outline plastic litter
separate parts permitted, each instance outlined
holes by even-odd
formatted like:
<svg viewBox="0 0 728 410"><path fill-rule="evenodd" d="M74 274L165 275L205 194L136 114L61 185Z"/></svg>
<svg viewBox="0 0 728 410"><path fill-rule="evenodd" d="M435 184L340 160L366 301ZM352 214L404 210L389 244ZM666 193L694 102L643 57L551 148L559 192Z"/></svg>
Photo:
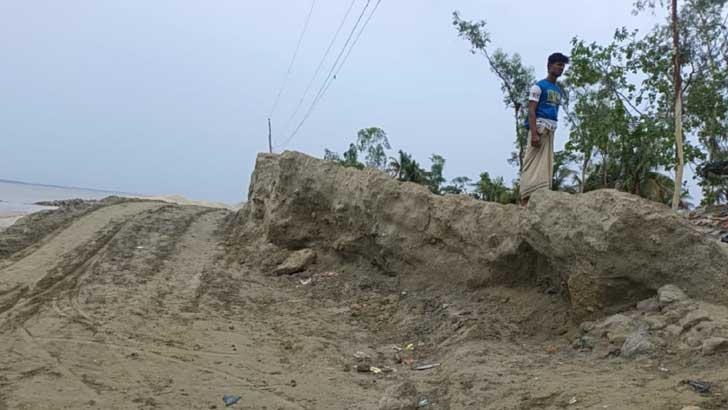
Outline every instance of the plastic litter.
<svg viewBox="0 0 728 410"><path fill-rule="evenodd" d="M373 367L370 367L369 371L374 374L378 374L382 373L382 369L381 369L377 367L371 366Z"/></svg>
<svg viewBox="0 0 728 410"><path fill-rule="evenodd" d="M712 384L708 382L696 380L684 380L683 383L688 385L692 387L694 391L698 393L705 394L710 393L711 387L712 389Z"/></svg>
<svg viewBox="0 0 728 410"><path fill-rule="evenodd" d="M413 370L427 370L441 366L440 365L440 363L436 363L434 364L430 364L418 366L413 368Z"/></svg>
<svg viewBox="0 0 728 410"><path fill-rule="evenodd" d="M241 396L233 395L223 395L223 400L226 406L230 406L238 402L241 398Z"/></svg>
<svg viewBox="0 0 728 410"><path fill-rule="evenodd" d="M430 404L430 401L427 399L423 399L418 402L418 408L424 407Z"/></svg>
<svg viewBox="0 0 728 410"><path fill-rule="evenodd" d="M569 405L573 405L577 403L577 399L576 397L572 397L569 401L568 403Z"/></svg>

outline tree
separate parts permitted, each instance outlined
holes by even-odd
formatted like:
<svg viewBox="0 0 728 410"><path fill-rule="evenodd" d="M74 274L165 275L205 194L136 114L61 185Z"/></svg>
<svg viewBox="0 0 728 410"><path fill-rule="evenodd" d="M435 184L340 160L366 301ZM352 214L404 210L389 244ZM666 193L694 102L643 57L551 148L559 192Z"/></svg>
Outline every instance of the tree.
<svg viewBox="0 0 728 410"><path fill-rule="evenodd" d="M344 152L343 157L341 164L347 167L351 167L359 169L364 169L365 165L358 161L358 153L357 148L354 144L350 144L348 150Z"/></svg>
<svg viewBox="0 0 728 410"><path fill-rule="evenodd" d="M557 191L562 191L572 193L576 193L577 189L574 183L577 180L575 172L569 168L569 164L573 162L576 158L574 154L564 150L555 152L554 156L552 184L551 189Z"/></svg>
<svg viewBox="0 0 728 410"><path fill-rule="evenodd" d="M506 106L513 109L516 139L515 143L518 149L517 162L520 174L522 170L528 133L521 120L527 116L527 100L528 90L535 81L534 71L532 67L526 67L522 62L520 55L516 53L510 56L501 49L497 49L491 56L487 47L491 41L490 36L486 29L486 22L482 20L475 22L467 21L460 18L459 14L456 10L453 14L453 24L456 28L459 36L470 42L472 54L481 53L487 60L491 70L498 77L503 95L503 101Z"/></svg>
<svg viewBox="0 0 728 410"><path fill-rule="evenodd" d="M442 193L455 194L467 194L468 192L467 188L471 181L470 177L462 176L453 178L450 182L450 184L442 188Z"/></svg>
<svg viewBox="0 0 728 410"><path fill-rule="evenodd" d="M430 158L431 164L431 168L428 177L429 186L432 192L437 194L441 194L441 186L446 180L443 176L444 167L445 163L445 159L441 155L433 154Z"/></svg>
<svg viewBox="0 0 728 410"><path fill-rule="evenodd" d="M506 186L502 177L491 178L488 172L484 172L480 174L480 179L475 183L471 185L474 187L473 195L475 198L490 202L498 202L504 204L514 202L514 196L513 191Z"/></svg>
<svg viewBox="0 0 728 410"><path fill-rule="evenodd" d="M604 46L577 39L572 40L571 67L566 76L569 92L567 117L573 128L566 149L579 154L582 161L581 190L610 187L641 195L647 180L653 179L662 170L668 171L679 166L678 155L679 146L675 144L676 117L673 104L674 96L674 61L670 57L669 26L658 26L643 38L637 38L637 31L630 32L623 28L617 30L611 43ZM697 148L686 142L682 146L686 160L692 162L702 155ZM680 202L680 182L670 191L677 192L676 199L667 199L666 203ZM599 177L585 174L587 172L600 172Z"/></svg>
<svg viewBox="0 0 728 410"><path fill-rule="evenodd" d="M386 170L387 160L386 150L391 148L386 134L381 128L373 127L358 130L357 137L357 147L358 151L365 154L365 162L367 167L383 170Z"/></svg>
<svg viewBox="0 0 728 410"><path fill-rule="evenodd" d="M399 154L398 158L391 158L390 163L390 167L397 170L396 178L401 181L413 182L422 184L426 184L427 180L426 170L422 169L417 161L413 159L411 155L399 149Z"/></svg>
<svg viewBox="0 0 728 410"><path fill-rule="evenodd" d="M657 26L645 39L652 48L659 45L660 53L652 53L654 59L664 61L660 77L670 75L672 116L674 123L675 144L678 151L680 139L684 142L684 160L680 161L680 151L675 152L676 175L681 162L690 162L695 153L688 143L690 136L697 137L707 153L698 157L707 157L707 164L727 157L726 142L728 138L728 67L728 26L728 0L684 0L679 8L675 0L640 0L635 3L635 14L648 9L654 11L659 8L667 9L669 20L664 24ZM704 193L703 203L707 204L725 200L726 180L708 174L702 176L700 183ZM674 192L677 199L681 176L677 175Z"/></svg>
<svg viewBox="0 0 728 410"><path fill-rule="evenodd" d="M347 167L353 167L358 169L362 169L366 167L378 169L385 171L387 167L387 155L385 150L390 148L389 142L385 133L382 129L374 127L358 130L356 144L350 143L348 150L343 153L343 156L329 149L325 149L324 159L333 161ZM360 152L364 154L366 163L362 163L358 160Z"/></svg>

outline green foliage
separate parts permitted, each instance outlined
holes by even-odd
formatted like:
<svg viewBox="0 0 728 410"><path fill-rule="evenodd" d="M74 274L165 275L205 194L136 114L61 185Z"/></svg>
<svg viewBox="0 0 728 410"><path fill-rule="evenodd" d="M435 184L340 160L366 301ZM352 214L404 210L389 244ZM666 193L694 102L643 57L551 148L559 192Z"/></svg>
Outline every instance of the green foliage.
<svg viewBox="0 0 728 410"><path fill-rule="evenodd" d="M554 155L553 172L552 185L551 189L557 191L562 191L572 193L578 192L578 188L576 184L578 180L576 173L569 166L569 164L575 161L576 157L573 153L566 151L556 151Z"/></svg>
<svg viewBox="0 0 728 410"><path fill-rule="evenodd" d="M446 161L444 157L438 154L432 154L429 159L431 163L429 170L424 169L412 155L400 149L397 156L387 156L387 149L391 148L385 132L379 128L364 128L358 132L356 144L351 143L348 148L342 155L328 149L324 150L324 159L335 162L343 166L361 169L367 168L378 169L388 173L391 177L404 182L411 182L427 186L434 194L469 194L468 187L475 187L472 196L488 201L494 201L504 203L514 203L517 197L516 190L506 187L501 176L491 181L488 172L481 174L481 180L475 184L471 184L471 179L465 176L460 176L452 179L447 186L444 172ZM361 154L365 154L365 164L359 161Z"/></svg>
<svg viewBox="0 0 728 410"><path fill-rule="evenodd" d="M566 148L581 166L580 180L584 190L613 187L669 204L667 183L669 178L661 173L675 168L676 156L674 136L674 68L671 26L668 19L643 36L623 28L616 30L612 41L604 46L575 38L572 42L570 70L565 74L565 85L568 92L565 108L571 131ZM686 164L725 157L728 135L728 58L727 0L684 0L679 16L681 71L686 77L682 87L684 128L687 137L684 147ZM704 190L704 202L724 200L725 184L720 178L703 178L700 183ZM664 7L669 11L669 2L641 0L635 3L636 12ZM700 142L701 147L691 144L691 140Z"/></svg>
<svg viewBox="0 0 728 410"><path fill-rule="evenodd" d="M474 187L473 196L484 201L495 202L502 203L500 204L514 203L516 199L515 191L506 186L502 177L491 178L488 172L484 172L480 174L480 179L475 183L471 185Z"/></svg>
<svg viewBox="0 0 728 410"><path fill-rule="evenodd" d="M365 153L365 162L367 167L385 170L387 162L386 150L391 148L386 134L381 128L373 127L358 130L356 147L360 153Z"/></svg>
<svg viewBox="0 0 728 410"><path fill-rule="evenodd" d="M453 194L468 194L468 187L471 182L471 178L464 176L460 176L452 179L449 185L442 187L442 193Z"/></svg>
<svg viewBox="0 0 728 410"><path fill-rule="evenodd" d="M428 177L429 181L429 187L433 193L441 193L441 186L446 180L443 176L444 167L445 163L445 159L441 156L434 153L430 158L431 164L431 168Z"/></svg>
<svg viewBox="0 0 728 410"><path fill-rule="evenodd" d="M359 169L363 169L365 165L358 161L358 153L357 148L354 144L350 144L349 149L343 153L343 159L340 163L347 167L351 167Z"/></svg>
<svg viewBox="0 0 728 410"><path fill-rule="evenodd" d="M372 127L359 130L357 134L357 144L351 143L346 151L341 155L328 149L325 149L324 159L336 162L343 166L361 169L367 167L385 170L387 158L385 149L391 149L385 132L381 128ZM365 159L366 163L359 162L359 154L365 154Z"/></svg>

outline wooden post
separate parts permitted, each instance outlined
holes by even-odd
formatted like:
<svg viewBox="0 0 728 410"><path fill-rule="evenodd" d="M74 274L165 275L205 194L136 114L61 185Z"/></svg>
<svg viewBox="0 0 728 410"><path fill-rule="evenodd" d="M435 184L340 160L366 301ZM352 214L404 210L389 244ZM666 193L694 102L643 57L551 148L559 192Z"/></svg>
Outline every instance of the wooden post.
<svg viewBox="0 0 728 410"><path fill-rule="evenodd" d="M268 120L268 126L269 130L268 139L269 149L269 153L272 153L272 138L271 133L272 135L271 128L271 121L269 117Z"/></svg>

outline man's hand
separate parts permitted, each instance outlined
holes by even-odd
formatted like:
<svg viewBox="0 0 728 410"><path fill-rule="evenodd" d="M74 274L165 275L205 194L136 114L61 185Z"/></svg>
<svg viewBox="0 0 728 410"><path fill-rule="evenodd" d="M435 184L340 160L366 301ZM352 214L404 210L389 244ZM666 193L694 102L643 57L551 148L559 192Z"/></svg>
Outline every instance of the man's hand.
<svg viewBox="0 0 728 410"><path fill-rule="evenodd" d="M539 147L540 145L540 135L536 132L532 132L531 135L531 145L534 147Z"/></svg>

